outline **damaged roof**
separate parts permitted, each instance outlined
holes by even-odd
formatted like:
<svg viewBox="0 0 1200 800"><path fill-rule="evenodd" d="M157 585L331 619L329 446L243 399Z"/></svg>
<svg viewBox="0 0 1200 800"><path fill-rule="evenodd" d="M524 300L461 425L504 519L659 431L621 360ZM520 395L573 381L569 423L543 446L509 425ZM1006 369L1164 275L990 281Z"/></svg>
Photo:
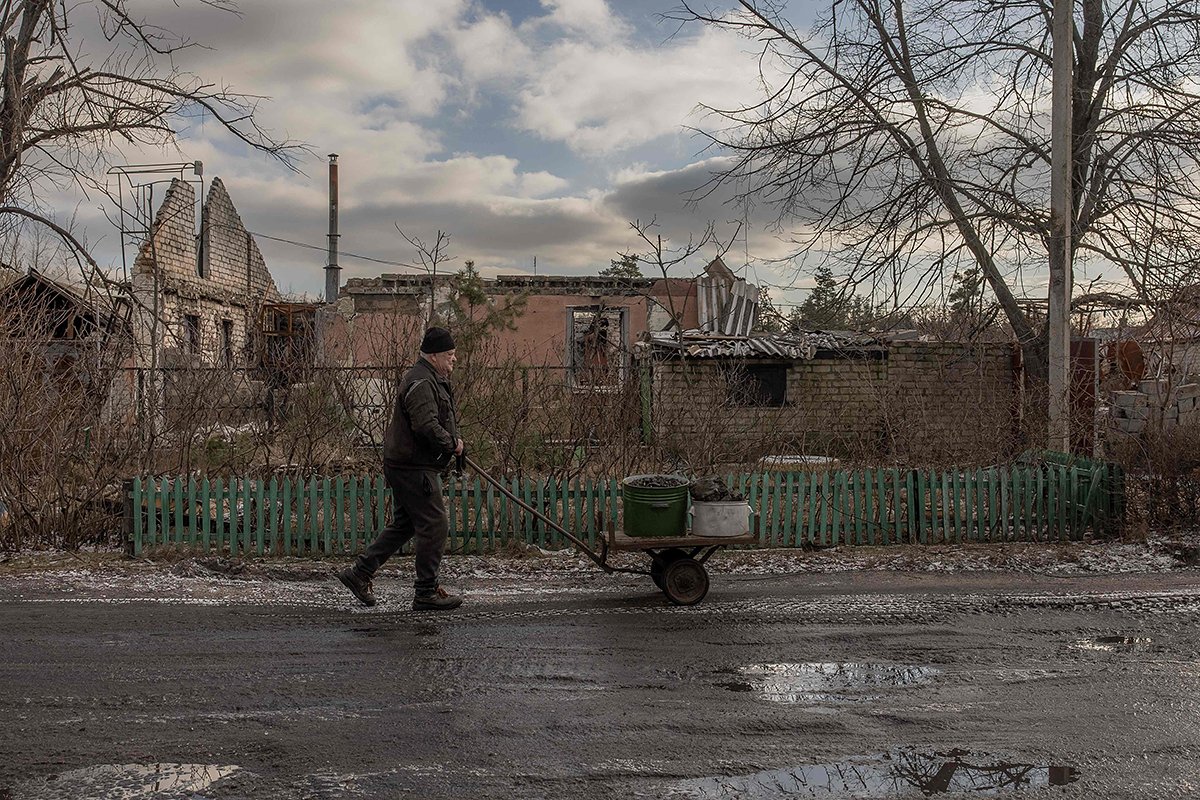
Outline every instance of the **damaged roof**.
<svg viewBox="0 0 1200 800"><path fill-rule="evenodd" d="M684 331L680 334L668 331L650 333L648 341L642 342L640 346L649 347L663 353L676 352L680 355L696 358L743 358L748 357L802 359L813 359L818 351L881 350L885 348L878 338L869 335L842 331L812 331L784 334L755 333L745 336L719 335L692 329Z"/></svg>

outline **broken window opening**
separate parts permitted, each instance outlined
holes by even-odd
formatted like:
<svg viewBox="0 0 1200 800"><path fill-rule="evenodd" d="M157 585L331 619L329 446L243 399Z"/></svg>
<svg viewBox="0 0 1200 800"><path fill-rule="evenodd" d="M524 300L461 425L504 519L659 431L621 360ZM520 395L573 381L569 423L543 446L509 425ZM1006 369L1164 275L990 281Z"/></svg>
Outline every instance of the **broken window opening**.
<svg viewBox="0 0 1200 800"><path fill-rule="evenodd" d="M787 405L787 364L738 364L727 375L730 402L735 405L746 407L782 407Z"/></svg>
<svg viewBox="0 0 1200 800"><path fill-rule="evenodd" d="M568 341L569 345L568 364L571 385L576 388L615 388L620 386L626 372L626 354L623 345L625 337L625 309L616 308L592 307L569 309Z"/></svg>
<svg viewBox="0 0 1200 800"><path fill-rule="evenodd" d="M233 321L229 319L224 319L220 321L221 339L221 355L223 365L227 367L233 366L234 360L233 333Z"/></svg>
<svg viewBox="0 0 1200 800"><path fill-rule="evenodd" d="M258 336L259 341L258 365L272 372L283 374L303 369L312 364L315 352L316 334L316 304L278 302L265 304L260 311Z"/></svg>
<svg viewBox="0 0 1200 800"><path fill-rule="evenodd" d="M186 353L190 355L199 355L201 352L201 337L200 316L191 314L184 314L184 334L183 341Z"/></svg>

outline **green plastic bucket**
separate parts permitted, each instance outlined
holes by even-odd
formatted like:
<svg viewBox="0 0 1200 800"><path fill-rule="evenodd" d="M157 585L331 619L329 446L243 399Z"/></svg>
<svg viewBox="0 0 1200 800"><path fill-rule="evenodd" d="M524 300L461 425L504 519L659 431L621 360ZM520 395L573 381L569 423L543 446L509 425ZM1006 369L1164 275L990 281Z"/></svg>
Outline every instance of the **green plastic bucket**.
<svg viewBox="0 0 1200 800"><path fill-rule="evenodd" d="M633 475L623 479L622 486L624 522L623 529L625 535L633 537L677 537L686 535L689 480L681 475ZM647 482L666 485L640 485Z"/></svg>

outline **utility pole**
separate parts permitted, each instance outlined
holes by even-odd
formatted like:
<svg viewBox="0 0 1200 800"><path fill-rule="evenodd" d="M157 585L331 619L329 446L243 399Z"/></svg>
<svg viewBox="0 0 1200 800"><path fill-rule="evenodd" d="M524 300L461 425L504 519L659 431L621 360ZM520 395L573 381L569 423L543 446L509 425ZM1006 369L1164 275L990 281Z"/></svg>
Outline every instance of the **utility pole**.
<svg viewBox="0 0 1200 800"><path fill-rule="evenodd" d="M1072 288L1072 263L1071 230L1073 217L1071 170L1073 71L1073 0L1054 0L1052 27L1053 54L1052 58L1051 169L1051 247L1049 255L1048 365L1049 369L1048 449L1066 452L1070 450L1070 304Z"/></svg>

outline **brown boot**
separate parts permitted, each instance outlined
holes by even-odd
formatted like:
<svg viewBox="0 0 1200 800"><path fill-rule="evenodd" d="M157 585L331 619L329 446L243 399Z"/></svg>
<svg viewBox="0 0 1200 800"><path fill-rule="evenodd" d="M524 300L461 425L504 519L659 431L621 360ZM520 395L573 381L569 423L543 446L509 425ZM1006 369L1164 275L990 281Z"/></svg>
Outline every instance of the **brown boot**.
<svg viewBox="0 0 1200 800"><path fill-rule="evenodd" d="M462 602L461 596L451 594L440 585L434 591L419 593L413 599L413 610L451 610L460 606Z"/></svg>
<svg viewBox="0 0 1200 800"><path fill-rule="evenodd" d="M338 574L339 579L354 595L363 605L370 607L376 605L376 599L373 594L371 580L362 578L355 572L353 567L349 567Z"/></svg>

